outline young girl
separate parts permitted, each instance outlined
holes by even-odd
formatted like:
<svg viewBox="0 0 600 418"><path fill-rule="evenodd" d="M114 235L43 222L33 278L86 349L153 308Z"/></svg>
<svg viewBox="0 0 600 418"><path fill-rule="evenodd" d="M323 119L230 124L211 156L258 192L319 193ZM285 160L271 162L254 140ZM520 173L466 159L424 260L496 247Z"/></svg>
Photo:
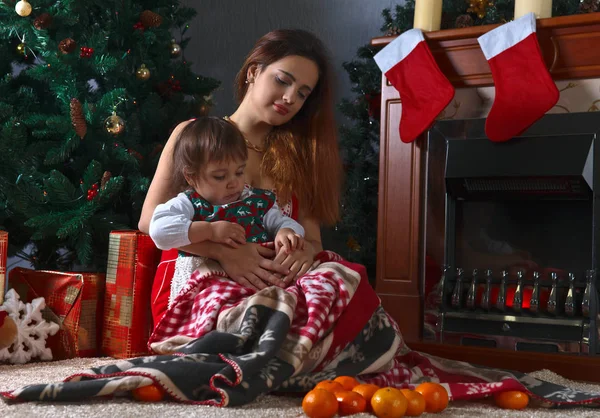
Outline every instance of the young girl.
<svg viewBox="0 0 600 418"><path fill-rule="evenodd" d="M276 255L272 249L248 243L237 248L208 241L183 247L184 251L217 260L232 280L246 287L261 289L271 285L286 287L293 280L305 274L313 264L315 255L322 250L320 224L334 224L338 218L341 180L341 164L338 146L331 87L333 82L330 71L328 55L322 42L310 33L302 30L275 30L259 39L245 61L236 79L237 95L241 105L229 118L241 131L247 143L248 159L245 172L247 181L252 187L274 190L284 212L298 220L305 230L305 246L289 254L281 252ZM148 232L151 216L157 205L165 202L178 193L173 174L172 153L181 132L189 122L184 122L176 128L165 146L145 201L139 225L141 231ZM153 289L152 308L154 319L158 320L166 311L171 279L178 252L173 250L164 253L156 275ZM277 272L285 277L282 281Z"/></svg>
<svg viewBox="0 0 600 418"><path fill-rule="evenodd" d="M282 248L288 254L298 248L303 248L304 229L300 224L283 214L277 205L274 194L269 191L244 186L244 174L248 153L242 134L233 124L222 119L211 117L196 119L188 124L182 132L173 152L174 182L187 189L167 202L156 207L150 225L150 235L158 248L165 250L207 241L225 244L235 248L246 242L261 243L274 240L276 253ZM184 285L197 263L204 260L186 260L190 255L180 251L171 288L170 303Z"/></svg>

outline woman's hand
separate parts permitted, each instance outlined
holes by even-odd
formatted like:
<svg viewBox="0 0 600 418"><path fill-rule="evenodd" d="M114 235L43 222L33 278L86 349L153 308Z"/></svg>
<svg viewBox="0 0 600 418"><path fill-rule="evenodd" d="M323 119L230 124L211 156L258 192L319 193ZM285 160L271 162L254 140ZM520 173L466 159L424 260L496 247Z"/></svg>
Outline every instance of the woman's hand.
<svg viewBox="0 0 600 418"><path fill-rule="evenodd" d="M304 247L302 249L298 249L289 254L283 249L279 251L273 262L289 270L289 274L282 278L285 288L292 283L296 278L305 274L312 267L317 252L312 243L305 239Z"/></svg>
<svg viewBox="0 0 600 418"><path fill-rule="evenodd" d="M263 289L271 285L283 287L285 282L273 273L277 273L283 276L291 275L289 268L271 259L275 254L274 250L257 244L248 243L238 248L233 248L226 246L222 246L216 258L230 278L237 283L243 286L257 290Z"/></svg>

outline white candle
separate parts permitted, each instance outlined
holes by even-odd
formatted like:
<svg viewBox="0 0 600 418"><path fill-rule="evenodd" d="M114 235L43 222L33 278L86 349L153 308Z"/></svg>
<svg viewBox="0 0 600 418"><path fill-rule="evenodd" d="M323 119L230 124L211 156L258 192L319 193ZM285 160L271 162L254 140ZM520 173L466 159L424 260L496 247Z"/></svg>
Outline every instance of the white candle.
<svg viewBox="0 0 600 418"><path fill-rule="evenodd" d="M434 31L439 30L441 25L442 5L442 0L416 0L415 7L413 27L426 31Z"/></svg>
<svg viewBox="0 0 600 418"><path fill-rule="evenodd" d="M537 19L544 18L548 18L552 16L552 0L515 0L514 19L521 17L526 14L531 12L535 13Z"/></svg>

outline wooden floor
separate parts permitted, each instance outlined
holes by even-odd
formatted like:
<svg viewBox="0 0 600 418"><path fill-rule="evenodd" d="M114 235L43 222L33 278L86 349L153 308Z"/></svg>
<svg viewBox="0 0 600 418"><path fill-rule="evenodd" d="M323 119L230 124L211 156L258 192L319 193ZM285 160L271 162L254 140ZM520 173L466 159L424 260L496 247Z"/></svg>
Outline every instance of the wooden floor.
<svg viewBox="0 0 600 418"><path fill-rule="evenodd" d="M600 382L600 356L555 354L524 352L518 352L509 350L462 346L420 342L407 342L408 346L413 350L449 359L457 360L490 367L520 371L525 373L545 369L550 370L568 379L589 382Z"/></svg>

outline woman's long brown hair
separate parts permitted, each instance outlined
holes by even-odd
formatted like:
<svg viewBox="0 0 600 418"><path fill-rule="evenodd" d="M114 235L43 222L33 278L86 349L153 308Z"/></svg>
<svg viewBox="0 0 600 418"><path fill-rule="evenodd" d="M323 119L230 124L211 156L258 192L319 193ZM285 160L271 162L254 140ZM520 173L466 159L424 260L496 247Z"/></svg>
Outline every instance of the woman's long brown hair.
<svg viewBox="0 0 600 418"><path fill-rule="evenodd" d="M325 224L334 224L339 218L342 169L334 117L331 71L327 51L323 43L311 33L303 30L275 30L259 39L247 57L236 78L236 93L239 103L245 97L248 85L245 83L248 70L252 65L262 69L287 56L299 56L312 60L319 69L319 78L317 84L298 113L286 124L274 127L267 139L267 150L263 158L261 168L262 172L273 180L280 200L287 201L294 193L299 200L302 210L309 216Z"/></svg>

